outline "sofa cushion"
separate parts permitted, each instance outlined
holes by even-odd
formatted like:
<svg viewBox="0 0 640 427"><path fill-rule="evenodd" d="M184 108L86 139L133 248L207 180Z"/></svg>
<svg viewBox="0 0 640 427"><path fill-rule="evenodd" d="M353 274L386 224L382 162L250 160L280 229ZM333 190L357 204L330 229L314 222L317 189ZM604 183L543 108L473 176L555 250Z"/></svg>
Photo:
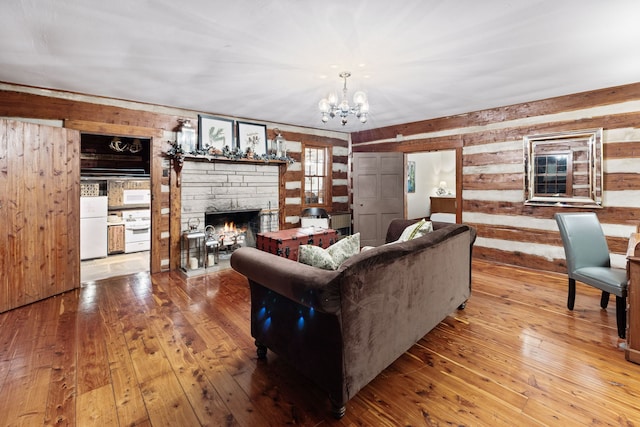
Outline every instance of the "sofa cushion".
<svg viewBox="0 0 640 427"><path fill-rule="evenodd" d="M360 249L360 234L358 233L346 237L325 249L318 246L310 245L300 245L298 252L298 261L305 264L324 269L331 270L337 270L341 264L353 255L359 253Z"/></svg>
<svg viewBox="0 0 640 427"><path fill-rule="evenodd" d="M397 241L398 242L403 242L417 238L421 237L430 232L433 231L433 227L432 222L422 219L414 224L413 224L406 227Z"/></svg>

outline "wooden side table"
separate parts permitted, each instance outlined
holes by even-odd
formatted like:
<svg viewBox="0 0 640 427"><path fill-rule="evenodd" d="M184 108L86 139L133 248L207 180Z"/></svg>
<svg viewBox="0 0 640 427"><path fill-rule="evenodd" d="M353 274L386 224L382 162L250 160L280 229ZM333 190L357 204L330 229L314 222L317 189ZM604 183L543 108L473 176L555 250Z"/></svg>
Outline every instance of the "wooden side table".
<svg viewBox="0 0 640 427"><path fill-rule="evenodd" d="M626 341L625 358L629 361L640 364L640 233L635 233L630 237L627 255L628 262L627 266L629 278L627 301L627 320Z"/></svg>

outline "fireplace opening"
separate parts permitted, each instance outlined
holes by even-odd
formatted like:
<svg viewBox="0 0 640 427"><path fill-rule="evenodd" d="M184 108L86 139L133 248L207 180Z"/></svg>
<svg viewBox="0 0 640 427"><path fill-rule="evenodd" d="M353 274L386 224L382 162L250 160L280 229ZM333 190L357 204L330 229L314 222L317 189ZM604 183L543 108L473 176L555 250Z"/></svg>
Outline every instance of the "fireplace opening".
<svg viewBox="0 0 640 427"><path fill-rule="evenodd" d="M222 256L230 254L236 249L243 246L256 247L256 237L260 230L260 210L237 210L235 211L210 211L205 213L205 227L212 226L218 241L220 254Z"/></svg>

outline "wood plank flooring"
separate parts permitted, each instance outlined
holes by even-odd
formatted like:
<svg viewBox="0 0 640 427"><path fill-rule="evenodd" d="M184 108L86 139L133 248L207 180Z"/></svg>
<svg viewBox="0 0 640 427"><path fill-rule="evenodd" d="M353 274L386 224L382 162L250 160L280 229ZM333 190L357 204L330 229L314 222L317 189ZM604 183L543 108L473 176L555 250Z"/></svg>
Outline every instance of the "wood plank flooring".
<svg viewBox="0 0 640 427"><path fill-rule="evenodd" d="M135 274L141 272L146 272L150 271L150 251L143 251L131 253L110 255L104 258L81 261L81 282L86 282L106 279L118 276Z"/></svg>
<svg viewBox="0 0 640 427"><path fill-rule="evenodd" d="M257 360L249 328L249 292L245 279L231 269L188 279L176 272L153 275L141 274L87 283L81 289L0 314L0 426L72 425L83 426L320 426L587 426L640 426L640 366L626 361L617 343L614 302L605 312L599 308L599 293L579 283L574 312L566 310L566 276L473 261L473 294L465 310L453 313L377 377L348 403L346 417L334 421L326 396L269 351L267 362Z"/></svg>

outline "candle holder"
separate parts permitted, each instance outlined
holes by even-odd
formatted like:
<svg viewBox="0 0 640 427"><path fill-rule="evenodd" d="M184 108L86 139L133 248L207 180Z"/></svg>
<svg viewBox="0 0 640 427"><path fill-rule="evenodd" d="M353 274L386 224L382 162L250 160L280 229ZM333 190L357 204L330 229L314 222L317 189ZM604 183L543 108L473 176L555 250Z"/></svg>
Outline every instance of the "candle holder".
<svg viewBox="0 0 640 427"><path fill-rule="evenodd" d="M181 249L182 257L181 267L186 272L197 270L205 267L205 255L206 251L205 244L205 233L202 231L191 229L184 232L182 238L182 247Z"/></svg>

